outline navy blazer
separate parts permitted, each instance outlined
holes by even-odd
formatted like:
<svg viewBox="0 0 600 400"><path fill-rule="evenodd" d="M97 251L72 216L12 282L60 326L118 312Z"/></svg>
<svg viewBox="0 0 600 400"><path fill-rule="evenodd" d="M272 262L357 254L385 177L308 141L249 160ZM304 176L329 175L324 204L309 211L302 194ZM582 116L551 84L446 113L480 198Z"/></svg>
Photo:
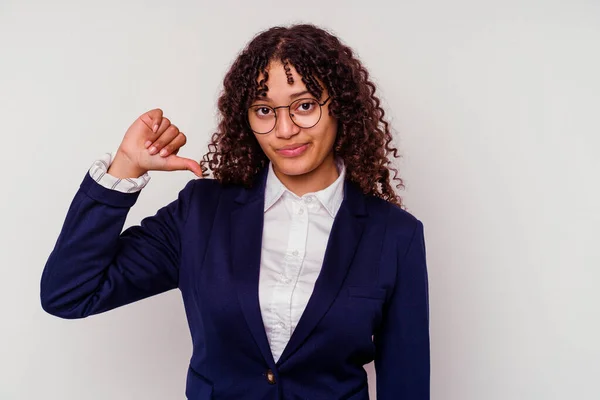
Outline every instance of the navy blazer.
<svg viewBox="0 0 600 400"><path fill-rule="evenodd" d="M265 168L251 189L233 185L223 185L212 179L192 179L172 202L141 222L122 231L129 210L137 200L139 193L123 193L104 188L86 174L71 204L56 244L46 263L41 280L41 304L48 313L64 318L80 318L99 313L175 288L181 291L193 343L193 352L187 373L186 396L194 400L217 399L344 399L361 400L369 398L364 364L375 360L377 398L383 400L429 400L430 360L427 267L422 222L406 211L381 199L365 195L350 181L345 182L344 199L332 227L321 271L307 306L280 359L275 363L270 350L259 307L258 287L264 210Z"/></svg>

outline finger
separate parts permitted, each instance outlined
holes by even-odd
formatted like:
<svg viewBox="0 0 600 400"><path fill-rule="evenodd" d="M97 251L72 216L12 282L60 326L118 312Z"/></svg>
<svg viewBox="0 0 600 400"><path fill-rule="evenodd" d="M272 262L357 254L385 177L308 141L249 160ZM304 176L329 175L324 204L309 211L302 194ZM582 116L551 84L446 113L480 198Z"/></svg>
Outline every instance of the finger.
<svg viewBox="0 0 600 400"><path fill-rule="evenodd" d="M147 112L140 116L140 120L151 130L155 132L163 117L163 112L161 108L157 108Z"/></svg>
<svg viewBox="0 0 600 400"><path fill-rule="evenodd" d="M181 132L171 141L171 142L167 144L160 150L159 154L163 157L165 157L171 154L176 154L180 148L186 144L187 140L186 136Z"/></svg>
<svg viewBox="0 0 600 400"><path fill-rule="evenodd" d="M178 128L174 125L170 125L165 132L160 135L152 144L150 148L148 149L150 154L153 155L161 151L163 147L172 141L179 133Z"/></svg>
<svg viewBox="0 0 600 400"><path fill-rule="evenodd" d="M153 142L159 138L162 133L164 133L171 124L170 120L169 119L165 117L161 117L161 120L159 126L156 130L145 143L145 148L147 148L151 146Z"/></svg>
<svg viewBox="0 0 600 400"><path fill-rule="evenodd" d="M191 159L181 157L174 155L169 156L171 157L166 158L166 168L171 171L178 170L188 170L192 172L199 177L203 177L201 168L198 162Z"/></svg>
<svg viewBox="0 0 600 400"><path fill-rule="evenodd" d="M148 148L166 131L171 124L170 120L167 118L163 117L159 126L159 128L157 128L157 132L153 133L153 134L145 143L145 147Z"/></svg>

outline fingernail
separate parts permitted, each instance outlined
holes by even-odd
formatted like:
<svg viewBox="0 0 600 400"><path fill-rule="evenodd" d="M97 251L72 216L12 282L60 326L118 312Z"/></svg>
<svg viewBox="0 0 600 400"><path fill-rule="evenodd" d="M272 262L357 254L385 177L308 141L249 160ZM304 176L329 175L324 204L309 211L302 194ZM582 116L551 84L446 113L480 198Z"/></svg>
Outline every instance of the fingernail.
<svg viewBox="0 0 600 400"><path fill-rule="evenodd" d="M157 148L154 146L153 146L149 149L149 153L152 155L156 153L157 152Z"/></svg>
<svg viewBox="0 0 600 400"><path fill-rule="evenodd" d="M161 156L165 156L167 154L167 150L166 149L162 149L160 152L160 153Z"/></svg>
<svg viewBox="0 0 600 400"><path fill-rule="evenodd" d="M152 143L151 141L147 141L146 143L145 141L145 148L148 148Z"/></svg>
<svg viewBox="0 0 600 400"><path fill-rule="evenodd" d="M156 133L158 129L159 125L158 127L158 124L155 124L153 128L153 132Z"/></svg>

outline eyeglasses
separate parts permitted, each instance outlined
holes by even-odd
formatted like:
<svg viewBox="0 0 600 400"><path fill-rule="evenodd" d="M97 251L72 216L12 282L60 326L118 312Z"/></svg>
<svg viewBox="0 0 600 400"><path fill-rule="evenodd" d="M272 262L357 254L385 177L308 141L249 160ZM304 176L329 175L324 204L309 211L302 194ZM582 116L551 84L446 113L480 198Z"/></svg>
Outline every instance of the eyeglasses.
<svg viewBox="0 0 600 400"><path fill-rule="evenodd" d="M277 115L276 110L282 108L288 108L290 117L293 123L299 127L306 129L311 128L317 124L320 120L322 115L322 106L326 104L330 96L321 103L312 98L304 98L298 99L287 106L271 107L264 104L252 105L248 110L248 122L253 132L257 134L266 134L272 131L276 127Z"/></svg>

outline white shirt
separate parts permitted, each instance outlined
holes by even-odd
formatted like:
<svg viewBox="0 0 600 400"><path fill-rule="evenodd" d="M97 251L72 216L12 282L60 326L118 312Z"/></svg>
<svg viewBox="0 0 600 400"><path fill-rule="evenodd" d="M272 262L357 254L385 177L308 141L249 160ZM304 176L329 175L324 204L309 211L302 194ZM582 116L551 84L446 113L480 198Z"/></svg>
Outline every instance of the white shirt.
<svg viewBox="0 0 600 400"><path fill-rule="evenodd" d="M274 359L278 360L298 323L311 295L322 265L326 247L332 226L343 199L343 185L345 174L343 163L338 162L339 176L334 183L322 190L299 197L288 190L275 175L270 163L265 190L265 208L261 255L259 286L259 301L264 325Z"/></svg>
<svg viewBox="0 0 600 400"><path fill-rule="evenodd" d="M274 360L277 362L296 327L313 291L315 283L320 272L329 236L334 220L343 200L345 167L341 160L336 160L339 176L331 185L320 191L308 193L300 197L289 191L277 177L269 163L265 190L264 217L259 284L259 300L263 322ZM151 179L147 173L138 178L119 179L106 173L112 161L112 155L107 153L100 159L95 161L89 172L91 177L104 187L128 193L140 191Z"/></svg>

